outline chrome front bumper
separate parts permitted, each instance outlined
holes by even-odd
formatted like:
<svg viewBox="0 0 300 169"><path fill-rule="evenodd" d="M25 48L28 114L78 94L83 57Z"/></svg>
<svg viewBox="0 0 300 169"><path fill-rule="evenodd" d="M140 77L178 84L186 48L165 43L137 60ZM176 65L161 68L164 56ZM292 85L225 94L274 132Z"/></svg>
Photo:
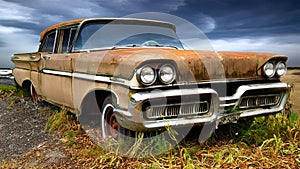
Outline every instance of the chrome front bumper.
<svg viewBox="0 0 300 169"><path fill-rule="evenodd" d="M163 128L167 126L181 126L202 125L206 123L218 122L215 124L223 124L236 121L240 118L278 113L283 110L288 99L290 86L286 83L271 83L269 84L258 84L244 85L240 86L232 96L220 97L216 91L210 88L182 89L175 89L163 91L157 90L149 92L142 92L133 94L130 99L130 106L128 110L115 109L120 126L136 131L154 130L159 128ZM209 109L209 113L207 114L195 116L194 115L188 116L178 116L177 118L147 119L144 115L145 113L142 109L142 105L145 101L152 100L168 100L175 97L186 97L198 95L201 96L209 94L211 97ZM263 91L272 91L281 92L278 104L271 106L248 109L244 109L238 110L239 105L243 96L256 92ZM232 108L232 112L226 112L227 108ZM151 106L155 106L156 102Z"/></svg>

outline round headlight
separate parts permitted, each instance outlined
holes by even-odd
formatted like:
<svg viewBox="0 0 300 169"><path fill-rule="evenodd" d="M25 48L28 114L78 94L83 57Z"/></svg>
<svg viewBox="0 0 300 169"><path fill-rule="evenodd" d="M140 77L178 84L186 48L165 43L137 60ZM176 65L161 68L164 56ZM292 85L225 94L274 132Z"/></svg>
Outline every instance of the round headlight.
<svg viewBox="0 0 300 169"><path fill-rule="evenodd" d="M275 68L273 63L269 62L265 64L263 68L264 74L268 77L273 77L275 73Z"/></svg>
<svg viewBox="0 0 300 169"><path fill-rule="evenodd" d="M169 84L171 83L175 80L176 76L176 72L174 66L167 64L166 64L162 66L159 71L159 78L161 82L165 84Z"/></svg>
<svg viewBox="0 0 300 169"><path fill-rule="evenodd" d="M142 83L142 84L147 85L152 85L156 80L156 73L154 69L155 68L153 68L149 66L145 66L141 68L138 73L139 74L139 78Z"/></svg>
<svg viewBox="0 0 300 169"><path fill-rule="evenodd" d="M286 67L285 63L281 62L279 62L276 67L276 75L280 77L285 75L287 71L287 67Z"/></svg>

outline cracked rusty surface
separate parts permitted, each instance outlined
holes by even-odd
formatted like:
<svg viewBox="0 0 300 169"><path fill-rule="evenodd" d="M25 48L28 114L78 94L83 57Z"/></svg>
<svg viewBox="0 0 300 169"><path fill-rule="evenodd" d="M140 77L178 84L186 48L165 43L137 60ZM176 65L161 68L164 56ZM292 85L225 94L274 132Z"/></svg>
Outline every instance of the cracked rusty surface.
<svg viewBox="0 0 300 169"><path fill-rule="evenodd" d="M271 60L276 60L287 61L287 56L268 53L240 52L221 52L193 50L177 50L173 48L161 47L134 47L132 48L114 48L107 50L88 50L79 52L61 53L50 53L40 52L20 54L15 54L12 59L16 68L13 72L16 82L21 86L25 80L30 80L36 90L37 94L43 99L69 108L73 111L78 108L74 105L79 105L83 99L90 91L99 89L116 92L123 97L119 100L128 100L128 97L120 91L126 91L130 87L143 89L144 86L140 84L135 76L138 68L147 64L158 70L161 65L166 63L174 65L177 70L176 84L188 84L208 82L222 80L257 80L264 79L261 74L261 67L267 62ZM41 41L48 32L61 27L76 25L88 20L85 19L79 19L58 24L45 29L41 34ZM151 24L156 24L168 26L175 26L171 24L157 21L133 20L129 21L147 22ZM89 79L74 78L74 74L82 74L89 77ZM122 87L112 87L111 82L116 82ZM126 108L128 103L121 102L121 107ZM73 89L77 84L81 87L79 91ZM95 81L95 76L102 78L101 80ZM52 73L43 73L44 70L52 71ZM124 82L130 82L127 84L121 84ZM126 22L129 20L123 18Z"/></svg>

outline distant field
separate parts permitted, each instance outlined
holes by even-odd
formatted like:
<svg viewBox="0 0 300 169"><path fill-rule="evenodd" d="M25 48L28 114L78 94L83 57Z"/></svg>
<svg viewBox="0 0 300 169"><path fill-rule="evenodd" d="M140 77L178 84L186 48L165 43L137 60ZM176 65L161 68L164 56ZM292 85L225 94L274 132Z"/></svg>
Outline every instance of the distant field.
<svg viewBox="0 0 300 169"><path fill-rule="evenodd" d="M282 78L282 82L283 81L290 83L294 85L294 88L291 94L291 99L293 106L293 110L299 113L300 115L300 68L295 69L294 67L293 69L289 69L286 76Z"/></svg>

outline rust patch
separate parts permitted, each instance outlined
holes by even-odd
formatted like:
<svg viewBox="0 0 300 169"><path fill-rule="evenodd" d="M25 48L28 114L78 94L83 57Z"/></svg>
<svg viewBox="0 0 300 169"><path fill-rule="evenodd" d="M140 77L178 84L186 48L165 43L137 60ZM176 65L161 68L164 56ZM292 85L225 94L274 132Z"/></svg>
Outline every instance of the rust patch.
<svg viewBox="0 0 300 169"><path fill-rule="evenodd" d="M80 57L85 63L86 67L92 63L99 63L94 66L99 66L96 71L96 67L93 69L99 74L105 74L131 79L135 69L142 64L159 64L163 61L175 62L179 72L179 81L205 81L213 79L234 78L254 78L259 75L257 72L262 65L269 60L274 59L287 60L286 56L267 53L234 52L219 52L219 53L208 51L177 50L171 49L155 49L155 50L147 48L133 48L131 49L121 49L106 51L101 51L90 53L82 53Z"/></svg>

